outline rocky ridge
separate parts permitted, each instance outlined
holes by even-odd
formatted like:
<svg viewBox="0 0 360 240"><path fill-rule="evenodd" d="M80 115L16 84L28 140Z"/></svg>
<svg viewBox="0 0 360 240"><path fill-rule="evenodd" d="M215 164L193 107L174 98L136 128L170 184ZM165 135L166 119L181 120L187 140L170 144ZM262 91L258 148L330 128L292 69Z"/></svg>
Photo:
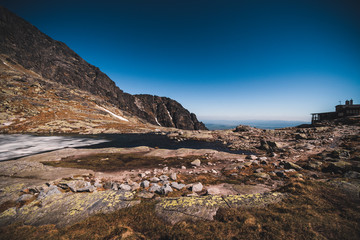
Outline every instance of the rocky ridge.
<svg viewBox="0 0 360 240"><path fill-rule="evenodd" d="M164 127L174 127L194 130L199 129L206 129L205 125L198 121L195 115L191 114L178 103L171 99L154 96L148 97L131 95L120 90L111 79L98 68L88 63L63 43L58 41L54 40L40 31L32 25L4 8L0 6L0 52L5 58L7 62L15 65L19 65L24 68L37 74L45 79L87 92L99 97L123 111L135 116L155 125L161 125Z"/></svg>

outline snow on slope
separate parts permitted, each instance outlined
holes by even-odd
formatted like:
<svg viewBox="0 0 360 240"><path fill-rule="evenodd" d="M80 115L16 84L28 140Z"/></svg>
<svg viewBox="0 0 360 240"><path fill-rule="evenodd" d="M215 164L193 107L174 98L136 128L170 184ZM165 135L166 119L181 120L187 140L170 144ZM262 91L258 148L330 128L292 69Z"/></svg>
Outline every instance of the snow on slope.
<svg viewBox="0 0 360 240"><path fill-rule="evenodd" d="M129 120L125 118L115 114L112 112L102 107L97 105L97 107L113 116L114 117L119 119L123 121L129 122Z"/></svg>

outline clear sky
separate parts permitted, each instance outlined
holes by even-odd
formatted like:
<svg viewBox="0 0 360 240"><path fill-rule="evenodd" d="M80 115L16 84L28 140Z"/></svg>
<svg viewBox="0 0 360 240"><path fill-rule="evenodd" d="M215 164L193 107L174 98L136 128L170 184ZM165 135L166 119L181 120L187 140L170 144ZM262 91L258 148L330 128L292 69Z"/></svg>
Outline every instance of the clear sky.
<svg viewBox="0 0 360 240"><path fill-rule="evenodd" d="M314 112L333 111L335 105L353 97L355 103L360 103L360 0L236 0L232 1L190 0L152 0L84 1L80 0L44 1L36 0L32 1L0 0L1 4L30 22L51 37L65 43L87 61L97 66L111 78L122 90L134 94L145 93L170 97L178 101L185 107L196 114L200 120L215 119L240 120L249 119L278 120L310 120L310 113Z"/></svg>

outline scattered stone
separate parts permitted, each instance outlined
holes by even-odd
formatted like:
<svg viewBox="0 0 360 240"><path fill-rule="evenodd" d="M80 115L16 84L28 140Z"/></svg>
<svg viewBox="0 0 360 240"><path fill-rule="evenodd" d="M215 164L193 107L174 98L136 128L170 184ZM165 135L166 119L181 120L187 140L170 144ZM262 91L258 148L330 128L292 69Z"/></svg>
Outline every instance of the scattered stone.
<svg viewBox="0 0 360 240"><path fill-rule="evenodd" d="M252 164L259 165L259 161L255 160L254 161L253 159Z"/></svg>
<svg viewBox="0 0 360 240"><path fill-rule="evenodd" d="M180 184L176 182L171 182L171 187L176 188L174 189L180 190L184 188L185 186L185 184Z"/></svg>
<svg viewBox="0 0 360 240"><path fill-rule="evenodd" d="M339 161L328 164L328 167L323 168L322 170L325 172L329 172L340 173L344 172L351 167L351 164L347 162L343 161Z"/></svg>
<svg viewBox="0 0 360 240"><path fill-rule="evenodd" d="M283 177L281 178L286 177L286 175L284 171L275 171L275 174L279 177Z"/></svg>
<svg viewBox="0 0 360 240"><path fill-rule="evenodd" d="M283 161L284 168L287 169L294 169L298 171L303 169L302 168L296 164L291 162L285 161Z"/></svg>
<svg viewBox="0 0 360 240"><path fill-rule="evenodd" d="M159 177L161 181L166 181L170 178L169 177L165 175L162 175Z"/></svg>
<svg viewBox="0 0 360 240"><path fill-rule="evenodd" d="M139 173L139 177L143 178L147 175L145 173Z"/></svg>
<svg viewBox="0 0 360 240"><path fill-rule="evenodd" d="M201 161L198 159L195 160L190 163L194 166L200 167L199 166L201 165Z"/></svg>
<svg viewBox="0 0 360 240"><path fill-rule="evenodd" d="M299 173L296 174L292 176L296 177L294 178L303 178L303 175Z"/></svg>
<svg viewBox="0 0 360 240"><path fill-rule="evenodd" d="M248 155L247 154L246 159L252 160L256 160L257 158L257 156L253 155Z"/></svg>
<svg viewBox="0 0 360 240"><path fill-rule="evenodd" d="M140 184L136 182L135 182L131 184L131 191L134 191L139 189L140 188Z"/></svg>
<svg viewBox="0 0 360 240"><path fill-rule="evenodd" d="M252 130L252 128L250 126L246 125L240 125L236 127L234 131L235 132L248 132Z"/></svg>
<svg viewBox="0 0 360 240"><path fill-rule="evenodd" d="M259 168L255 170L255 173L260 173L264 171L264 169L263 168Z"/></svg>
<svg viewBox="0 0 360 240"><path fill-rule="evenodd" d="M116 183L112 183L111 188L112 190L117 191L119 190L119 185Z"/></svg>
<svg viewBox="0 0 360 240"><path fill-rule="evenodd" d="M159 185L156 183L152 183L149 190L151 192L156 192L160 191L160 187L161 189L160 185Z"/></svg>
<svg viewBox="0 0 360 240"><path fill-rule="evenodd" d="M177 174L175 173L171 173L170 178L171 180L176 181L177 179Z"/></svg>
<svg viewBox="0 0 360 240"><path fill-rule="evenodd" d="M47 197L50 196L57 194L61 194L61 192L55 185L51 185L51 186L46 189L45 189L39 193L38 198L38 199L42 199Z"/></svg>
<svg viewBox="0 0 360 240"><path fill-rule="evenodd" d="M295 134L295 138L296 140L300 140L307 139L307 138L306 134L302 133L298 133L300 134Z"/></svg>
<svg viewBox="0 0 360 240"><path fill-rule="evenodd" d="M246 162L245 161L244 166L249 167L252 165L252 162Z"/></svg>
<svg viewBox="0 0 360 240"><path fill-rule="evenodd" d="M131 186L130 186L127 184L120 184L119 189L126 191L131 191Z"/></svg>
<svg viewBox="0 0 360 240"><path fill-rule="evenodd" d="M20 196L17 200L17 202L25 202L30 200L30 199L34 198L34 195L30 194L24 194Z"/></svg>
<svg viewBox="0 0 360 240"><path fill-rule="evenodd" d="M90 182L85 181L81 180L76 180L68 182L66 184L70 189L71 191L76 192L88 192L93 189L90 187L92 186Z"/></svg>
<svg viewBox="0 0 360 240"><path fill-rule="evenodd" d="M255 173L254 176L258 178L269 179L270 179L270 178L269 174L260 172L261 173Z"/></svg>
<svg viewBox="0 0 360 240"><path fill-rule="evenodd" d="M150 182L147 180L145 180L141 182L140 185L140 186L144 188L148 188L150 186Z"/></svg>
<svg viewBox="0 0 360 240"><path fill-rule="evenodd" d="M181 169L186 170L186 167L185 166L181 166Z"/></svg>
<svg viewBox="0 0 360 240"><path fill-rule="evenodd" d="M260 141L260 145L259 149L264 150L270 152L274 152L279 150L279 146L278 143L272 141L268 141L262 140Z"/></svg>
<svg viewBox="0 0 360 240"><path fill-rule="evenodd" d="M159 194L166 195L170 192L173 192L173 190L170 186L169 184L165 184L165 185L161 187L159 191L157 191Z"/></svg>
<svg viewBox="0 0 360 240"><path fill-rule="evenodd" d="M151 179L150 177L150 182L151 182L155 183L160 181L161 180L157 177L152 177Z"/></svg>
<svg viewBox="0 0 360 240"><path fill-rule="evenodd" d="M348 171L344 176L344 177L349 178L356 179L360 179L360 173L358 172L352 171Z"/></svg>
<svg viewBox="0 0 360 240"><path fill-rule="evenodd" d="M193 184L192 188L191 188L193 192L198 192L202 191L203 187L203 185L199 182L195 184Z"/></svg>
<svg viewBox="0 0 360 240"><path fill-rule="evenodd" d="M139 197L146 199L150 199L154 197L154 193L149 192L145 191L141 191L143 192L140 192L136 195Z"/></svg>

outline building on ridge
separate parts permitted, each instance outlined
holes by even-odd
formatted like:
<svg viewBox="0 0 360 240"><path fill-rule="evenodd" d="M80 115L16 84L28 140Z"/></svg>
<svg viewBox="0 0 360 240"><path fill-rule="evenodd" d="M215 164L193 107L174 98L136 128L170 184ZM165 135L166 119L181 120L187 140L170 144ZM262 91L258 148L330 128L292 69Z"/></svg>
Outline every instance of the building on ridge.
<svg viewBox="0 0 360 240"><path fill-rule="evenodd" d="M314 124L323 121L329 120L333 120L346 117L360 115L360 104L353 104L353 100L352 99L350 100L346 100L345 105L337 105L335 108L335 112L314 113L310 114L312 115L312 124Z"/></svg>

